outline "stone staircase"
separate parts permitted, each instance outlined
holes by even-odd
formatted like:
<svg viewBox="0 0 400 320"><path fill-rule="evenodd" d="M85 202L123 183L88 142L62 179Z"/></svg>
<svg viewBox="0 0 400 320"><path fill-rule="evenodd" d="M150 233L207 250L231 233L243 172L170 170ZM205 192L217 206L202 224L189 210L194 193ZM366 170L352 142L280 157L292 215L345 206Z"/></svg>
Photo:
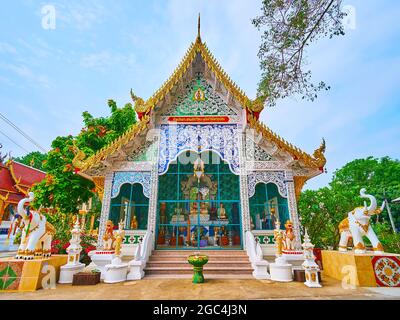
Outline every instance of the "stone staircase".
<svg viewBox="0 0 400 320"><path fill-rule="evenodd" d="M204 276L208 279L248 279L253 278L252 275L253 270L246 252L242 250L223 250L205 251L201 250L199 253L209 255L209 261L204 268ZM155 250L150 257L144 270L146 278L191 278L193 275L193 267L187 261L187 257L195 252L188 250Z"/></svg>

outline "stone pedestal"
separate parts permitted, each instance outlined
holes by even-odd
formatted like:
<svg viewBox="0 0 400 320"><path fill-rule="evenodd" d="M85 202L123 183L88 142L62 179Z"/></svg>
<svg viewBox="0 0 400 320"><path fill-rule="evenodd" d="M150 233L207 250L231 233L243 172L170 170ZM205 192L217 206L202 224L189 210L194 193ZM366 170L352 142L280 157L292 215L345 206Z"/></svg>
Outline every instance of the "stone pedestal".
<svg viewBox="0 0 400 320"><path fill-rule="evenodd" d="M121 257L117 257L112 260L112 263L105 266L104 281L104 283L115 283L122 282L127 280L128 264L126 263L122 263Z"/></svg>
<svg viewBox="0 0 400 320"><path fill-rule="evenodd" d="M135 261L137 260L133 260L128 263L128 265L129 271L127 277L127 279L128 281L133 280L139 280L143 278L145 273L144 272L145 262L141 260Z"/></svg>
<svg viewBox="0 0 400 320"><path fill-rule="evenodd" d="M373 260L375 257L390 258L395 258L399 259L400 255L386 253L377 255L372 252L368 252L364 254L356 254L351 251L345 252L322 250L322 258L324 269L324 275L341 281L344 281L348 284L364 287L376 287L378 286L373 264Z"/></svg>
<svg viewBox="0 0 400 320"><path fill-rule="evenodd" d="M92 263L90 266L93 269L98 269L101 273L101 280L104 280L105 274L105 266L111 264L112 261L115 257L115 251L106 251L96 250L94 251L90 251L89 254L90 259L91 257Z"/></svg>
<svg viewBox="0 0 400 320"><path fill-rule="evenodd" d="M275 263L271 263L270 266L270 272L271 280L281 282L288 282L293 281L292 265L288 263L287 262L284 258L280 257L275 259Z"/></svg>
<svg viewBox="0 0 400 320"><path fill-rule="evenodd" d="M84 270L85 266L85 264L81 263L76 263L78 264L73 264L69 265L67 264L63 266L61 266L60 271L60 278L58 283L63 284L68 284L73 282L73 275Z"/></svg>
<svg viewBox="0 0 400 320"><path fill-rule="evenodd" d="M259 261L252 263L254 270L252 274L254 278L261 280L265 280L270 279L270 274L269 276L268 269L269 264L266 260L263 260Z"/></svg>
<svg viewBox="0 0 400 320"><path fill-rule="evenodd" d="M30 261L21 260L17 260L13 258L1 259L0 262L0 282L4 285L0 287L0 292L5 292L20 291L18 292L34 291L43 288L55 288L60 275L60 266L67 264L67 255L54 255L48 258L29 260Z"/></svg>
<svg viewBox="0 0 400 320"><path fill-rule="evenodd" d="M289 262L292 261L304 261L304 252L302 251L283 251L282 256L285 260Z"/></svg>

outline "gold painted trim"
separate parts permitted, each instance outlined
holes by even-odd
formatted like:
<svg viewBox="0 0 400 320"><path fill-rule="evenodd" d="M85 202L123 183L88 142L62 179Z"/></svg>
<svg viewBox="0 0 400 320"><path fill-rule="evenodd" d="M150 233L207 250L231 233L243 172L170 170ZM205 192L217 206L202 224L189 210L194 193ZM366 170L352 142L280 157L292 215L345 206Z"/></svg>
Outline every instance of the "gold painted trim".
<svg viewBox="0 0 400 320"><path fill-rule="evenodd" d="M104 176L95 176L97 177L93 177L92 180L95 185L96 191L98 195L101 202L103 201L104 190L105 178Z"/></svg>
<svg viewBox="0 0 400 320"><path fill-rule="evenodd" d="M303 188L305 184L309 178L310 177L304 176L294 176L293 178L295 190L296 201L299 201L300 195Z"/></svg>
<svg viewBox="0 0 400 320"><path fill-rule="evenodd" d="M384 251L384 248L381 243L378 243L376 248L375 246L373 249L373 251Z"/></svg>
<svg viewBox="0 0 400 320"><path fill-rule="evenodd" d="M8 161L7 165L10 171L12 177L15 182L15 185L14 185L17 189L17 190L25 195L27 195L29 190L29 186L26 191L20 187L23 186L20 182L22 178L21 176L19 179L16 178L14 170L12 165L13 163L13 161L11 160L9 161Z"/></svg>
<svg viewBox="0 0 400 320"><path fill-rule="evenodd" d="M354 248L358 250L365 250L365 247L362 243L358 243Z"/></svg>
<svg viewBox="0 0 400 320"><path fill-rule="evenodd" d="M209 68L214 73L218 80L222 82L226 89L231 92L233 96L237 99L244 108L256 112L261 112L264 108L265 97L258 97L254 100L250 100L243 91L228 75L222 68L216 59L212 54L205 43L203 43L200 37L197 37L195 42L190 45L183 58L172 74L150 98L146 101L134 94L131 89L131 95L132 99L135 104L135 112L147 113L153 109L159 102L163 100L166 96L184 75L194 60L197 53L199 53Z"/></svg>

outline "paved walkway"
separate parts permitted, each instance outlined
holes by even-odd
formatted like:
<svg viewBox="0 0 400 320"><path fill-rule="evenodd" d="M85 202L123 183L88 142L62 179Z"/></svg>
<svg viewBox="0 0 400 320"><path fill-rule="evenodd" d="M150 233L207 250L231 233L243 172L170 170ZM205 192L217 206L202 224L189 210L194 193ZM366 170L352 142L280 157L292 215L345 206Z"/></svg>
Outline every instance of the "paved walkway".
<svg viewBox="0 0 400 320"><path fill-rule="evenodd" d="M341 282L325 277L323 282L324 288L311 289L299 282L281 283L264 280L247 279L239 280L223 280L219 279L209 280L205 283L196 285L192 284L190 279L144 279L140 281L133 281L116 284L99 284L95 286L83 286L57 285L56 289L42 290L24 293L0 293L0 300L16 300L21 299L44 300L63 300L70 299L85 300L100 299L113 300L128 299L132 300L145 299L155 300L162 299L169 299L184 300L189 299L202 300L206 299L217 300L276 299L389 299L400 299L400 292L393 288L381 288L372 290L364 288L350 289L346 290L341 287Z"/></svg>

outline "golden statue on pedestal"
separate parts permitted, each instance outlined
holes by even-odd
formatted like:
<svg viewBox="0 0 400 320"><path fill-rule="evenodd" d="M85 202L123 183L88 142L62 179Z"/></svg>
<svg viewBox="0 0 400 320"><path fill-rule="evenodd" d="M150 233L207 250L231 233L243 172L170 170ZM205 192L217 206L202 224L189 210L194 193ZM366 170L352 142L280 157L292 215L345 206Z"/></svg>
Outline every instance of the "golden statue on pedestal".
<svg viewBox="0 0 400 320"><path fill-rule="evenodd" d="M223 204L221 203L220 202L220 207L218 209L218 215L219 219L223 220L227 220L228 218L226 214L226 211Z"/></svg>
<svg viewBox="0 0 400 320"><path fill-rule="evenodd" d="M106 228L105 233L103 237L104 243L104 250L112 250L113 248L114 243L115 239L113 230L114 226L112 221L110 220L108 220L106 224Z"/></svg>
<svg viewBox="0 0 400 320"><path fill-rule="evenodd" d="M125 233L123 229L124 222L121 220L119 224L119 228L116 232L115 239L115 252L116 256L120 256L121 254L121 248Z"/></svg>
<svg viewBox="0 0 400 320"><path fill-rule="evenodd" d="M135 214L134 213L131 221L130 228L131 230L135 230L138 229L138 224L137 219Z"/></svg>

